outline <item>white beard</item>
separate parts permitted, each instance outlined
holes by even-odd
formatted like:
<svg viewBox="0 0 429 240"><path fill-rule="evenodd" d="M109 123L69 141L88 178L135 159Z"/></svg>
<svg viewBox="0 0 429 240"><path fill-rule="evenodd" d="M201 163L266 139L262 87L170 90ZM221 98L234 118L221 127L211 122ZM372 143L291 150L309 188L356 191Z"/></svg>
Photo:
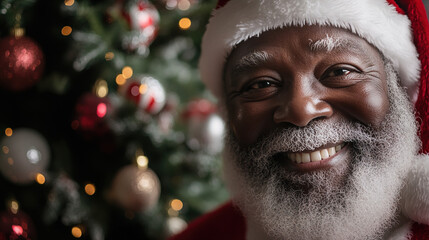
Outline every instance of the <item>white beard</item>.
<svg viewBox="0 0 429 240"><path fill-rule="evenodd" d="M224 174L234 201L248 219L262 227L270 239L378 239L397 221L399 194L405 177L411 166L411 160L416 154L420 143L416 135L416 125L411 105L403 89L399 87L397 77L391 66L387 63L386 67L390 105L390 110L380 128L374 129L357 122L322 120L314 121L304 128L289 128L275 132L265 137L250 147L241 148L230 130L226 138L224 157ZM342 142L347 142L350 150L349 160L333 169L300 174L285 171L273 157L277 152L298 151L316 148L328 143Z"/></svg>

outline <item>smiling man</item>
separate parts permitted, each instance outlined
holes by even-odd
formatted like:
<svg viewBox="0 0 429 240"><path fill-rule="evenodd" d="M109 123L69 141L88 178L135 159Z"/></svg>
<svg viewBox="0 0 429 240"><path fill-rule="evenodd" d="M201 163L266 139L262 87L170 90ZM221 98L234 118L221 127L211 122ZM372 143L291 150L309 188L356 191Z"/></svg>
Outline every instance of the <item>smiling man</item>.
<svg viewBox="0 0 429 240"><path fill-rule="evenodd" d="M225 178L231 192L232 202L225 205L190 224L189 228L172 239L429 239L429 166L429 157L418 153L429 151L427 119L428 103L428 21L421 1L365 0L354 1L334 0L293 1L289 0L267 1L245 0L220 1L209 23L203 41L200 64L202 80L218 99L228 127L225 144L224 159ZM421 119L416 121L415 114Z"/></svg>

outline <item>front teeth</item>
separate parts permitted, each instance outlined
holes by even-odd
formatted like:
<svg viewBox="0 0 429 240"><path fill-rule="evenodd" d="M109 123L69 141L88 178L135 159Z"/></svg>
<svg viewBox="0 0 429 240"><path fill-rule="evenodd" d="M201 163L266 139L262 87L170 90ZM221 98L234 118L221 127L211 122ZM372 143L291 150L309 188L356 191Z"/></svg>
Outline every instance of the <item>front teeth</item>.
<svg viewBox="0 0 429 240"><path fill-rule="evenodd" d="M344 144L341 144L334 147L323 149L309 153L302 153L304 152L298 153L289 153L287 154L289 158L290 159L294 162L296 163L300 163L317 162L323 160L321 159L326 159L334 155L344 147Z"/></svg>

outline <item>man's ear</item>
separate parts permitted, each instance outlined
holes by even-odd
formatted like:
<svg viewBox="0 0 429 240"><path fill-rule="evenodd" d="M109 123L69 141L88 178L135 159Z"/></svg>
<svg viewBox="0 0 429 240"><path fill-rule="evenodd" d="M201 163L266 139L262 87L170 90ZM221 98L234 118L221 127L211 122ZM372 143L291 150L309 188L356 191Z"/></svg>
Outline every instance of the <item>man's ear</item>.
<svg viewBox="0 0 429 240"><path fill-rule="evenodd" d="M421 224L429 225L429 155L423 155L423 154L415 157L412 162L413 166L408 174L404 187L401 194L401 209L403 214L408 217L412 220Z"/></svg>

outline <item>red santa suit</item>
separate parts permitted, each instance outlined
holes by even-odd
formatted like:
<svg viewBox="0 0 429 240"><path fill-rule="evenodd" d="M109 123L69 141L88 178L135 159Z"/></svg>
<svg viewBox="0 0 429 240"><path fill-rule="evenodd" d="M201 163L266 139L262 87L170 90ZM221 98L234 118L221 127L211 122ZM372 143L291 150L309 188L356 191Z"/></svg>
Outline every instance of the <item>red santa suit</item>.
<svg viewBox="0 0 429 240"><path fill-rule="evenodd" d="M421 0L352 0L346 3L342 0L295 0L260 1L252 0L220 0L209 22L202 44L202 52L200 60L200 70L202 80L215 96L221 98L223 89L222 84L223 67L227 56L236 45L267 30L287 26L308 24L329 25L347 29L365 39L377 48L388 59L393 62L402 86L406 88L410 99L414 103L416 116L418 120L420 129L419 134L422 141L421 153L425 154L429 152L429 26L425 9ZM421 155L410 173L401 196L401 210L407 221L398 228L393 230L388 239L410 239L414 240L429 239L429 156ZM237 240L246 239L246 221L239 209L229 202L217 209L195 220L181 233L171 238L171 240L216 239L232 239ZM313 10L316 5L318 10Z"/></svg>

